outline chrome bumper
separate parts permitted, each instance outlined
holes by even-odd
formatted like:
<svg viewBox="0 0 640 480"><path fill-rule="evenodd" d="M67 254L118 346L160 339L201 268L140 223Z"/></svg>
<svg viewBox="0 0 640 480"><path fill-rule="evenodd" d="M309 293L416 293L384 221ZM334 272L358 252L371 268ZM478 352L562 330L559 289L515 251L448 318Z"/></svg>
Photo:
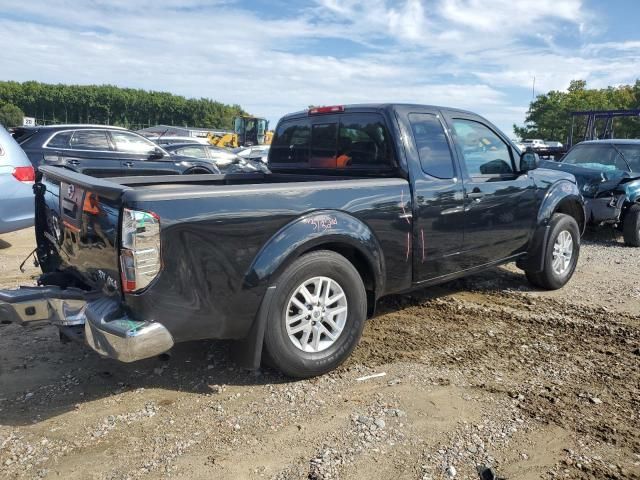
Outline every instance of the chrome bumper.
<svg viewBox="0 0 640 480"><path fill-rule="evenodd" d="M87 292L77 289L61 289L57 287L48 286L44 287L23 287L19 289L0 291L0 323L18 323L24 326L33 325L51 324L61 327L84 326L85 342L100 355L124 362L131 362L155 356L165 352L173 347L174 341L169 331L161 323L132 320L122 310L117 300L102 296L95 292Z"/></svg>

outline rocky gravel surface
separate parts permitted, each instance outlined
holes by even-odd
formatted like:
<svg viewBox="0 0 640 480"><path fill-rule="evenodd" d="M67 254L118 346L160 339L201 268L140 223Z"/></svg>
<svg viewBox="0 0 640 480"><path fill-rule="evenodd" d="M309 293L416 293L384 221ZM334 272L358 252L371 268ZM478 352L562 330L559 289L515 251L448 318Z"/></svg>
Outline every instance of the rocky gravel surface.
<svg viewBox="0 0 640 480"><path fill-rule="evenodd" d="M177 346L170 356L126 365L102 359L79 344L61 345L52 326L29 331L15 325L0 325L0 478L129 479L145 478L220 479L468 479L491 478L522 479L640 479L640 294L636 277L640 268L640 251L625 247L607 231L586 236L576 277L557 293L532 290L520 272L511 265L412 295L390 297L381 302L378 315L368 323L361 343L345 366L323 377L295 382L266 368L258 372L241 371L231 360L234 342L196 342ZM0 286L31 282L36 269L20 273L16 267L34 244L30 232L20 232L0 238Z"/></svg>

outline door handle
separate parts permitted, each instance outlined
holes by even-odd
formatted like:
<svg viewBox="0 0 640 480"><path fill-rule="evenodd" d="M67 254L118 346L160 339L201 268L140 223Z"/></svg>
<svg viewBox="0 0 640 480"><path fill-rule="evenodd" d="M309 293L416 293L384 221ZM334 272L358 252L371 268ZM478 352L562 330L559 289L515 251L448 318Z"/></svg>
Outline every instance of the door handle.
<svg viewBox="0 0 640 480"><path fill-rule="evenodd" d="M68 160L67 162L68 164L76 166L80 165L80 161L79 160L75 160L71 159L73 160Z"/></svg>
<svg viewBox="0 0 640 480"><path fill-rule="evenodd" d="M470 192L465 192L465 197L469 199L474 200L478 203L485 194L478 190L477 192L474 188L474 191Z"/></svg>
<svg viewBox="0 0 640 480"><path fill-rule="evenodd" d="M129 162L123 162L123 165L130 168L131 167L133 167L134 163L131 161L127 161Z"/></svg>

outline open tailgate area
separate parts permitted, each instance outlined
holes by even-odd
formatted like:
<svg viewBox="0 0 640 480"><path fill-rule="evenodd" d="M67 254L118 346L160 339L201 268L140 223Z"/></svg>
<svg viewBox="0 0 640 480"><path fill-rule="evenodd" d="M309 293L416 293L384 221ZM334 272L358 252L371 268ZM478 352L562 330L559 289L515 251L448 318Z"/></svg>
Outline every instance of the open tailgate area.
<svg viewBox="0 0 640 480"><path fill-rule="evenodd" d="M95 178L57 167L46 166L40 169L42 176L40 182L36 184L36 235L38 246L37 254L44 272L64 272L68 278L73 278L81 285L108 295L120 295L119 242L119 220L122 196L128 187L103 179Z"/></svg>

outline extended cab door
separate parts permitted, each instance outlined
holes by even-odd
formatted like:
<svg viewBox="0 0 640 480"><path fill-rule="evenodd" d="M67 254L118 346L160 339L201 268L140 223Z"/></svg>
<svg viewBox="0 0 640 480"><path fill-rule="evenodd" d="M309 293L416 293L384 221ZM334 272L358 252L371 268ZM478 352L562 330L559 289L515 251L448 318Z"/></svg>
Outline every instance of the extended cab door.
<svg viewBox="0 0 640 480"><path fill-rule="evenodd" d="M405 135L413 138L405 143L413 186L413 203L414 207L413 230L413 282L420 282L454 273L461 269L460 254L463 248L464 220L464 188L452 149L452 145L444 126L438 110L421 108L408 111L406 116L408 131Z"/></svg>
<svg viewBox="0 0 640 480"><path fill-rule="evenodd" d="M463 268L470 268L509 257L521 252L526 248L533 227L536 219L537 207L535 196L535 183L531 177L518 171L518 152L513 149L509 143L495 128L478 116L453 113L446 114L464 177L464 254L462 258Z"/></svg>
<svg viewBox="0 0 640 480"><path fill-rule="evenodd" d="M100 177L119 176L121 168L119 159L111 144L107 133L105 129L80 129L74 131L70 139L69 148L66 148L58 150L64 165L77 172L96 177Z"/></svg>

